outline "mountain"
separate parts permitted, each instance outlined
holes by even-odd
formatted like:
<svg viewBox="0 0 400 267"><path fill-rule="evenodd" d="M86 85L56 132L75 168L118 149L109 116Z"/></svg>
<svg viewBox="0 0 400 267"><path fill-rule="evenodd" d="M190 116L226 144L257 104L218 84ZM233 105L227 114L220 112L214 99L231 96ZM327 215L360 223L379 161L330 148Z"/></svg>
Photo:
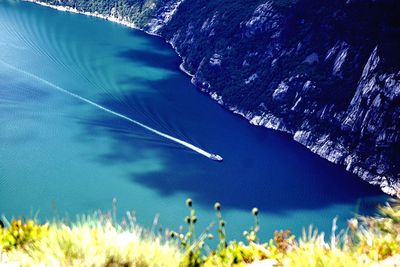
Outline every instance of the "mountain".
<svg viewBox="0 0 400 267"><path fill-rule="evenodd" d="M287 132L293 135L295 140L306 146L313 152L337 164L345 165L347 169L373 184L379 184L384 192L391 194L400 193L400 20L400 2L395 0L262 0L93 0L41 0L47 4L66 6L82 12L90 12L132 23L138 28L165 38L183 59L182 68L192 76L192 82L226 108L245 117L253 124Z"/></svg>

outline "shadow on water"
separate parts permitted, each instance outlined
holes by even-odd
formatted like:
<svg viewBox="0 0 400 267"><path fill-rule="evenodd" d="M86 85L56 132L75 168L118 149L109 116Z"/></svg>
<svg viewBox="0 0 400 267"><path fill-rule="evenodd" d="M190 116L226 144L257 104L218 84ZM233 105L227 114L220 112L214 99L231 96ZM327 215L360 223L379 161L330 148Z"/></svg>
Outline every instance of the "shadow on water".
<svg viewBox="0 0 400 267"><path fill-rule="evenodd" d="M171 70L172 69L178 69L180 64L180 60L176 57L172 57L167 54L162 54L150 51L150 50L145 51L137 49L130 49L132 50L125 51L119 54L120 57L125 59L129 61L133 61L137 64L147 65L147 66L165 69Z"/></svg>
<svg viewBox="0 0 400 267"><path fill-rule="evenodd" d="M126 174L129 180L156 190L162 195L169 195L181 192L200 200L202 204L208 206L216 201L221 201L226 208L247 210L255 205L264 210L279 213L297 209L319 209L337 204L357 203L359 199L371 196L383 196L379 189L368 184L356 176L308 151L305 147L293 141L289 135L259 127L249 125L247 121L222 109L213 101L198 91L182 73L160 81L147 81L145 85L158 91L160 96L146 99L146 105L153 110L157 110L159 117L168 125L174 125L169 133L179 137L190 136L188 142L201 143L200 147L210 149L224 156L224 162L218 163L182 148L172 150L178 146L117 119L102 116L94 119L100 124L111 128L117 126L125 132L142 132L143 136L156 140L151 146L162 154L165 165L163 171L146 174ZM109 162L121 162L128 163L137 161L148 147L150 142L140 142L132 136L109 130L105 132L116 141L111 153L98 158L99 163ZM159 68L177 67L179 60L176 55L163 55L161 59L150 52L130 50L117 55L128 60ZM146 119L135 114L129 114L133 111L114 99L104 98L101 104L137 119ZM126 95L132 99L138 99L149 96L137 92ZM92 126L97 124L86 123L88 135L93 134ZM168 45L159 40L159 45L164 49L170 49ZM157 128L151 121L141 121ZM172 104L164 99L173 99Z"/></svg>

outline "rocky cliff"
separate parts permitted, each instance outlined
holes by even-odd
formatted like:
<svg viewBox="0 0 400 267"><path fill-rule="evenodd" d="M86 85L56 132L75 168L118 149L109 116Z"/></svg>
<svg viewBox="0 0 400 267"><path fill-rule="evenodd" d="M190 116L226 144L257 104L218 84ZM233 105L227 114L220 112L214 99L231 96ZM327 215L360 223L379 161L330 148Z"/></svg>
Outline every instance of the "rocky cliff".
<svg viewBox="0 0 400 267"><path fill-rule="evenodd" d="M243 115L253 124L293 133L294 139L329 161L346 166L347 170L355 173L368 182L380 185L385 192L395 194L400 192L400 19L400 3L395 0L328 0L324 1L304 0L218 0L214 1L200 0L41 0L49 4L68 6L79 11L95 12L121 20L134 22L135 26L163 37L172 45L183 59L183 67L192 77L193 83L231 111Z"/></svg>

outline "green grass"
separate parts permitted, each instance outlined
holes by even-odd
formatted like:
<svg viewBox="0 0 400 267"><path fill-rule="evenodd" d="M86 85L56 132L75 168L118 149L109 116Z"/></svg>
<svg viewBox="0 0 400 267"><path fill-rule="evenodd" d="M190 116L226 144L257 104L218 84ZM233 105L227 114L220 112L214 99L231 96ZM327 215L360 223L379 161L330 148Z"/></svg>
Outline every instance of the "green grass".
<svg viewBox="0 0 400 267"><path fill-rule="evenodd" d="M197 219L192 200L188 199L186 204L189 210L186 218L187 232L167 231L160 234L145 230L136 224L129 212L122 223L117 223L111 213L81 218L79 222L71 225L60 221L40 225L31 220L24 221L15 219L6 223L5 229L0 228L0 267L4 263L16 263L20 266L244 266L254 263L263 263L259 266L394 266L400 262L400 201L396 200L378 208L379 215L370 217L358 216L349 220L347 229L336 229L330 239L310 228L304 231L302 237L297 238L288 231L275 231L274 238L264 243L258 239L259 224L258 209L253 208L254 226L243 234L246 242L225 239L225 223L223 219L220 204L216 203L215 208L217 223L201 231L200 236L195 233ZM208 239L218 238L218 244L212 249L207 246ZM216 236L210 234L216 230ZM336 228L334 219L332 227Z"/></svg>

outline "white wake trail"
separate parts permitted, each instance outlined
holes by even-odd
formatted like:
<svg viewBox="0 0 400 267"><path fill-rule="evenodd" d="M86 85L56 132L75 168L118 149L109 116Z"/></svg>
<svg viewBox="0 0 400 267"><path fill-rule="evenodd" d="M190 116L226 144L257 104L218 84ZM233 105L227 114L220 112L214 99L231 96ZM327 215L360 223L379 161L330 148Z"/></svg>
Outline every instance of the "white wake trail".
<svg viewBox="0 0 400 267"><path fill-rule="evenodd" d="M11 69L22 73L31 78L39 81L58 91L75 98L81 101L91 105L97 108L109 113L126 120L151 132L182 145L196 152L213 160L222 161L222 157L218 155L210 153L206 151L187 142L174 137L167 134L159 131L126 116L120 113L114 111L96 103L90 100L79 95L62 88L29 72L19 69L14 66L7 63L0 59L1 63Z"/></svg>

